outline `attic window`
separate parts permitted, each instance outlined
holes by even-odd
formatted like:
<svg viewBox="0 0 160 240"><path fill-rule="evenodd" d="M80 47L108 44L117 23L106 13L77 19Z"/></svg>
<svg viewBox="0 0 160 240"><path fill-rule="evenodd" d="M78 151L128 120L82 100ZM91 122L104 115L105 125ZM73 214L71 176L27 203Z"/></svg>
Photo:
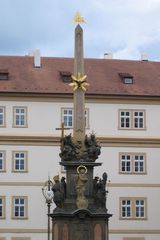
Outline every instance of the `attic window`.
<svg viewBox="0 0 160 240"><path fill-rule="evenodd" d="M63 82L67 83L71 82L71 77L72 73L68 71L60 71L60 75L63 81Z"/></svg>
<svg viewBox="0 0 160 240"><path fill-rule="evenodd" d="M9 74L8 70L4 70L0 69L0 80L8 80L9 76Z"/></svg>
<svg viewBox="0 0 160 240"><path fill-rule="evenodd" d="M119 73L119 75L121 78L124 84L133 84L133 76L131 74L127 73Z"/></svg>

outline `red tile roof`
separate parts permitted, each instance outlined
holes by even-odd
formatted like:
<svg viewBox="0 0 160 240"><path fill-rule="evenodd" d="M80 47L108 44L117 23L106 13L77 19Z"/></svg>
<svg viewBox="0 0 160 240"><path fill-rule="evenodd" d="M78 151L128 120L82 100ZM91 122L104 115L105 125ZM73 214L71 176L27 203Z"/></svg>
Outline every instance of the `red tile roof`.
<svg viewBox="0 0 160 240"><path fill-rule="evenodd" d="M87 75L87 80L90 84L87 91L88 94L109 95L119 95L160 96L160 62L142 61L119 60L97 59L85 59L85 72ZM61 76L60 72L73 72L73 58L63 58L41 57L42 68L35 68L34 65L33 57L25 56L0 56L0 70L7 69L9 74L9 80L0 80L0 92L8 92L31 93L71 93L72 89L68 85L68 83L63 82ZM120 73L126 73L134 77L134 84L124 84L119 74Z"/></svg>

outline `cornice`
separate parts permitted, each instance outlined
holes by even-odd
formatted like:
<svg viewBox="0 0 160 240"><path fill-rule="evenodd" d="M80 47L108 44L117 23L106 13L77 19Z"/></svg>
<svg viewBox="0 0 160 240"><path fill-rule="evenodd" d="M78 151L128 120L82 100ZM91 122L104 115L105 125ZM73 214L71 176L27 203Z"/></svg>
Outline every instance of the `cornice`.
<svg viewBox="0 0 160 240"><path fill-rule="evenodd" d="M160 234L160 230L158 229L110 229L109 232L111 234Z"/></svg>
<svg viewBox="0 0 160 240"><path fill-rule="evenodd" d="M156 147L154 148L160 147L160 138L156 137L129 137L125 136L115 137L110 136L108 137L98 137L98 139L102 147L108 146L121 147L123 146L128 147L134 147L138 148L143 147Z"/></svg>
<svg viewBox="0 0 160 240"><path fill-rule="evenodd" d="M60 144L60 137L48 135L49 136L43 135L0 135L0 144L3 145L9 144L12 145L26 145L45 146L59 146Z"/></svg>
<svg viewBox="0 0 160 240"><path fill-rule="evenodd" d="M94 103L120 103L133 104L131 103L140 104L145 104L150 105L155 104L160 104L160 96L154 96L150 95L146 96L142 95L123 95L119 94L115 95L101 94L90 93L86 93L86 104L87 102ZM20 100L25 101L43 101L56 102L54 101L66 102L66 100L69 102L73 102L73 93L44 93L24 92L0 92L0 99L2 100L11 101L9 100L16 101Z"/></svg>
<svg viewBox="0 0 160 240"><path fill-rule="evenodd" d="M59 146L60 144L60 136L54 135L25 135L1 134L0 137L0 144L3 145L8 145L6 144L15 145L22 145L49 146ZM118 137L108 136L104 137L100 136L97 136L98 141L99 141L101 146L104 147L111 147L109 146L116 147L124 147L122 146L129 147L139 147L137 148L144 147L151 147L156 148L160 147L160 138L156 137L128 137L124 136Z"/></svg>
<svg viewBox="0 0 160 240"><path fill-rule="evenodd" d="M136 187L141 188L160 188L160 183L111 183L110 181L109 186L109 188L138 188ZM8 182L2 182L1 180L0 185L1 186L11 186L15 187L14 186L18 187L19 186L28 187L32 186L30 187L42 187L44 184L44 182L12 182L14 181Z"/></svg>

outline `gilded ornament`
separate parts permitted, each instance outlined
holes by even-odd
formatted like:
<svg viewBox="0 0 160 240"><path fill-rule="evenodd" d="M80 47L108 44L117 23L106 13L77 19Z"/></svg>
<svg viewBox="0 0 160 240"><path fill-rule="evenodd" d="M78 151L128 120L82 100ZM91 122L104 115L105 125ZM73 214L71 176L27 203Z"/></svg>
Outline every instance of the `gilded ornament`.
<svg viewBox="0 0 160 240"><path fill-rule="evenodd" d="M80 174L81 173L81 169L85 175L87 172L87 168L83 165L81 165L77 167L77 173Z"/></svg>
<svg viewBox="0 0 160 240"><path fill-rule="evenodd" d="M76 76L72 75L71 77L72 77L73 82L69 84L72 88L73 86L73 91L77 90L78 89L83 89L81 90L86 91L86 87L90 85L87 83L86 82L87 75L80 75L82 74L78 72L78 75Z"/></svg>
<svg viewBox="0 0 160 240"><path fill-rule="evenodd" d="M81 16L80 12L77 11L76 15L74 16L73 20L76 24L79 23L77 24L85 23L84 17L82 16Z"/></svg>

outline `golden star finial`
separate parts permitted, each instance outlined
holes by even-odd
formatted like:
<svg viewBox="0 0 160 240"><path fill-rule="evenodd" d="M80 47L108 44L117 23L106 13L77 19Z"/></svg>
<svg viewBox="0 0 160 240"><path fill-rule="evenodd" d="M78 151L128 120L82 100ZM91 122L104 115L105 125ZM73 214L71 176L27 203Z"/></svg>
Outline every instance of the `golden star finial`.
<svg viewBox="0 0 160 240"><path fill-rule="evenodd" d="M76 15L74 16L73 20L76 24L79 23L77 24L85 23L84 17L82 16L81 16L80 12L77 11Z"/></svg>
<svg viewBox="0 0 160 240"><path fill-rule="evenodd" d="M86 91L86 86L89 86L88 82L87 84L86 81L87 75L80 75L82 74L78 72L78 75L76 76L72 75L71 77L72 77L73 82L69 84L72 88L73 86L73 91L77 90L78 88L84 90L82 91Z"/></svg>

